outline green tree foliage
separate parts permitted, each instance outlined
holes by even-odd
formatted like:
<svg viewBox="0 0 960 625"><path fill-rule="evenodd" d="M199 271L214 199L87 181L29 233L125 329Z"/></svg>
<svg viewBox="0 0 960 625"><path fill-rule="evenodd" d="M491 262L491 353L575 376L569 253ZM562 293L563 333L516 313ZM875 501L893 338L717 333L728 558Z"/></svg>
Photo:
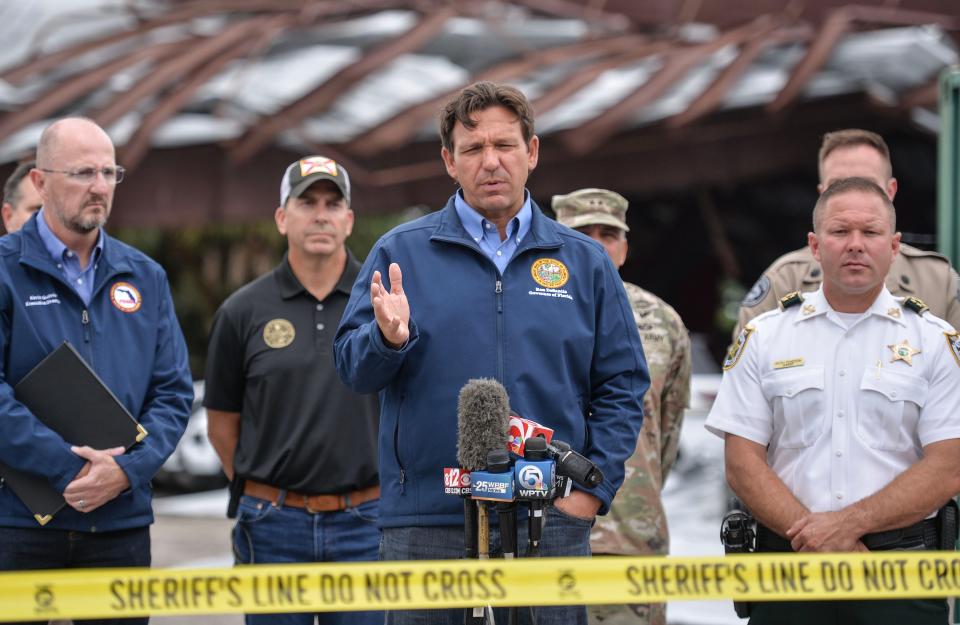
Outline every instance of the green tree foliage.
<svg viewBox="0 0 960 625"><path fill-rule="evenodd" d="M143 251L161 264L168 274L177 315L189 349L191 369L195 378L202 378L206 360L208 335L215 312L223 301L238 288L269 271L280 261L286 249L286 240L277 232L275 223L271 220L244 224L213 224L201 227L188 227L176 229L119 229L111 234ZM346 243L358 259L363 261L378 238L411 215L358 216L353 233Z"/></svg>

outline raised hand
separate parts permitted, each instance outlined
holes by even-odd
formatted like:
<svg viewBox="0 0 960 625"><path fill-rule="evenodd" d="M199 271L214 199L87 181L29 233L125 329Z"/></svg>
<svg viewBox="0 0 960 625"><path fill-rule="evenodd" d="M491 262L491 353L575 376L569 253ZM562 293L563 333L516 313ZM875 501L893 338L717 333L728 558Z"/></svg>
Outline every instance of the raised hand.
<svg viewBox="0 0 960 625"><path fill-rule="evenodd" d="M374 272L371 285L371 300L377 323L386 343L394 349L400 349L405 345L410 335L409 327L410 311L408 301L403 289L401 269L397 263L391 263L388 270L391 285L391 289L387 291L383 284L381 275L379 271Z"/></svg>

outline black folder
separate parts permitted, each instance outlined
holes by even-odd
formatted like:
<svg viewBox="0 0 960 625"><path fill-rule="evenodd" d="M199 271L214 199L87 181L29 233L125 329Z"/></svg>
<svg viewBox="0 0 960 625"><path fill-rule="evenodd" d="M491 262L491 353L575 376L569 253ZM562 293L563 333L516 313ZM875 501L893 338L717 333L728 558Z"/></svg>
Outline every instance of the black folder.
<svg viewBox="0 0 960 625"><path fill-rule="evenodd" d="M65 342L33 368L14 388L15 397L29 409L38 419L72 445L87 445L96 449L122 447L128 449L147 435L146 430L136 421L69 342ZM14 469L0 462L0 472L5 482L29 509L42 527L67 503L62 495L44 477Z"/></svg>

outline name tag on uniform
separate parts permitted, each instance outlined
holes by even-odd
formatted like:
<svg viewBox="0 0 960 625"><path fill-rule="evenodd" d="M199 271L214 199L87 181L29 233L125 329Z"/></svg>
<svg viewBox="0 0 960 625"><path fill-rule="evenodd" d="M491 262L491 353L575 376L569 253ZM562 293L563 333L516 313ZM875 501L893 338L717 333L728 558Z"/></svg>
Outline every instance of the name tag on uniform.
<svg viewBox="0 0 960 625"><path fill-rule="evenodd" d="M804 358L795 358L793 359L781 360L775 361L773 365L774 369L782 369L803 366L804 364Z"/></svg>

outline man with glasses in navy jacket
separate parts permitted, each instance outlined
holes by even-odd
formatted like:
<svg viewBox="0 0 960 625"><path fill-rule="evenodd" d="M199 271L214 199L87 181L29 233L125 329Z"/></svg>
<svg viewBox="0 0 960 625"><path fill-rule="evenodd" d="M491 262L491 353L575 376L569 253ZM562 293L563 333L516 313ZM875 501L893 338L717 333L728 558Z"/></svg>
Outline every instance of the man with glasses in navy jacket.
<svg viewBox="0 0 960 625"><path fill-rule="evenodd" d="M174 310L165 272L154 260L108 235L103 228L110 214L116 185L123 179L123 168L116 164L113 144L105 132L91 120L67 117L48 126L41 135L31 179L44 205L20 230L0 239L0 395L0 462L43 478L64 495L67 506L42 528L10 488L0 488L0 570L138 566L150 566L150 525L153 521L150 480L174 449L186 426L192 400L192 385L185 344ZM68 340L149 435L128 450L73 447L45 425L14 397L13 388L25 374L63 342Z"/></svg>

